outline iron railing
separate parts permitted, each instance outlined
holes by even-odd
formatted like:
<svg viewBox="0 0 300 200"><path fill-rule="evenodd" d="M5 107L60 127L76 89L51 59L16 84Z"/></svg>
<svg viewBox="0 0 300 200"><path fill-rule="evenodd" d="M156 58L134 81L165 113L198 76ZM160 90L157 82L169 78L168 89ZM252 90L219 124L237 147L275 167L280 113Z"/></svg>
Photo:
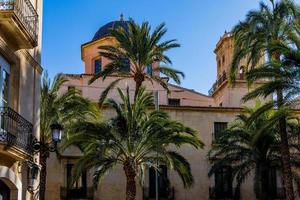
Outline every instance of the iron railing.
<svg viewBox="0 0 300 200"><path fill-rule="evenodd" d="M159 200L175 200L175 191L174 187L169 187L171 188L161 189L159 191ZM143 190L143 200L154 200L155 198L155 190L153 194L152 192L151 194L150 189L149 187L144 187Z"/></svg>
<svg viewBox="0 0 300 200"><path fill-rule="evenodd" d="M14 146L21 149L22 150L26 153L32 155L33 151L32 147L32 143L33 135L32 136L33 125L12 109L8 107L0 107L0 142L4 142L9 147Z"/></svg>
<svg viewBox="0 0 300 200"><path fill-rule="evenodd" d="M85 187L79 188L74 188L70 189L66 187L61 187L60 190L60 194L61 200L82 199L88 200L92 200L93 198L93 188L91 187L83 188Z"/></svg>
<svg viewBox="0 0 300 200"><path fill-rule="evenodd" d="M213 95L213 94L220 85L221 87L222 83L224 83L227 79L227 74L225 73L224 72L220 78L218 78L218 79L213 85L211 89L210 89L208 93L209 93L210 96ZM245 74L243 73L238 73L236 77L236 80L244 80L245 78Z"/></svg>
<svg viewBox="0 0 300 200"><path fill-rule="evenodd" d="M224 190L221 188L214 187L210 187L209 190L209 199L217 200L218 199L233 199L235 197L236 197L235 199L240 199L240 191L238 190L236 195L235 192L236 188L233 188L228 190Z"/></svg>
<svg viewBox="0 0 300 200"><path fill-rule="evenodd" d="M6 11L11 11L15 13L15 14L21 22L28 32L34 41L37 42L38 38L38 15L34 7L30 1L31 0L0 0L0 12L3 11L8 12Z"/></svg>

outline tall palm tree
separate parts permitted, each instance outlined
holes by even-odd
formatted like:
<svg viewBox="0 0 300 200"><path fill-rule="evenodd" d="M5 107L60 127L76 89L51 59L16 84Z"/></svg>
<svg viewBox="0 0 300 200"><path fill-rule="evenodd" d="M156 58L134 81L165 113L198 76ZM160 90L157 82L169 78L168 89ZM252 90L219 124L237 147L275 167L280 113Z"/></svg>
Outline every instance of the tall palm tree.
<svg viewBox="0 0 300 200"><path fill-rule="evenodd" d="M161 111L148 111L148 107L153 105L153 98L150 94L145 92L145 88L142 87L138 92L136 100L134 104L130 101L129 92L129 88L124 94L119 88L118 91L121 98L121 104L112 99L107 100L108 105L116 112L116 116L106 122L100 121L88 121L75 124L71 133L77 133L70 136L69 140L63 146L65 148L71 145L78 145L82 150L84 155L75 166L74 175L74 181L80 177L82 171L93 168L94 169L93 182L96 188L101 178L111 169L117 165L122 166L127 179L126 186L126 200L134 200L136 196L136 177L143 179L144 172L147 167L153 167L157 168L156 162L166 165L177 172L181 178L185 187L191 187L194 181L189 162L173 148L170 148L170 145L178 148L183 145L188 144L198 149L203 146L202 142L197 138L195 131L178 122L171 120L167 114Z"/></svg>
<svg viewBox="0 0 300 200"><path fill-rule="evenodd" d="M236 184L235 195L236 200L241 186L250 175L252 172L254 175L254 190L257 197L261 200L265 200L276 199L276 192L272 186L275 183L271 182L271 172L273 168L282 169L281 161L280 138L276 126L278 115L278 113L272 111L265 112L257 117L256 111L259 109L258 105L254 108L245 108L244 113L237 116L230 128L223 132L222 136L214 143L212 148L209 153L209 157L214 158L212 167L209 173L210 177L223 166L232 166L233 178ZM298 185L300 176L295 172L300 168L299 145L299 128L294 124L290 124L290 129L289 140L293 146L289 147L293 150L291 155L293 170L291 175ZM292 120L293 116L289 116L290 120Z"/></svg>
<svg viewBox="0 0 300 200"><path fill-rule="evenodd" d="M235 43L235 50L231 73L231 80L234 80L236 72L242 59L247 59L248 71L257 70L259 69L254 69L259 63L263 56L267 56L269 62L275 65L280 65L280 52L274 51L270 48L271 44L277 41L285 41L289 31L296 19L299 19L299 9L291 0L284 0L278 1L270 0L270 6L261 1L259 10L249 11L245 20L234 27L233 32ZM280 130L281 144L281 151L283 166L283 171L284 183L287 195L287 199L292 200L294 199L294 195L293 184L291 175L290 156L288 145L288 141L286 129L286 121L283 115L283 117L279 119L278 129ZM283 107L285 99L284 96L286 86L284 85L285 81L278 72L277 76L273 76L272 84L268 83L261 87L245 99L246 100L262 95L262 91L264 90L266 94L276 94L276 107ZM258 79L256 75L252 75L250 83ZM270 69L267 77L271 74L273 69ZM259 78L263 78L262 73ZM280 66L276 71L280 70Z"/></svg>
<svg viewBox="0 0 300 200"><path fill-rule="evenodd" d="M40 149L39 153L41 167L39 195L41 200L45 199L46 180L47 172L47 167L46 163L49 156L49 149L54 148L52 141L50 125L54 123L58 123L63 124L64 128L68 128L71 124L79 120L83 120L87 115L92 115L94 107L89 101L79 96L77 91L73 89L63 92L60 91L61 87L67 80L60 73L55 77L51 83L47 73L45 73L42 80L41 93L41 100L40 123Z"/></svg>
<svg viewBox="0 0 300 200"><path fill-rule="evenodd" d="M167 30L164 23L161 24L151 32L151 27L148 22L144 22L140 25L131 19L127 22L128 26L128 30L122 27L111 30L110 35L117 40L117 45L103 45L99 47L100 51L100 55L110 60L110 63L105 66L104 70L94 75L90 82L91 83L100 77L104 80L108 76L115 73L124 74L133 78L136 84L135 93L135 98L140 88L145 80L153 81L157 82L166 89L168 89L168 85L164 79L157 74L161 73L170 78L178 84L181 82L181 77L185 77L183 73L177 70L170 68L168 65L172 64L171 60L166 54L167 51L174 48L180 47L180 45L174 40L161 41ZM128 59L131 66L130 72L124 72L125 63L123 59ZM108 92L121 78L112 83L111 87L107 88L106 92L102 93L106 95ZM151 73L147 73L147 68L151 68ZM160 65L161 62L165 65ZM155 64L159 65L154 67Z"/></svg>

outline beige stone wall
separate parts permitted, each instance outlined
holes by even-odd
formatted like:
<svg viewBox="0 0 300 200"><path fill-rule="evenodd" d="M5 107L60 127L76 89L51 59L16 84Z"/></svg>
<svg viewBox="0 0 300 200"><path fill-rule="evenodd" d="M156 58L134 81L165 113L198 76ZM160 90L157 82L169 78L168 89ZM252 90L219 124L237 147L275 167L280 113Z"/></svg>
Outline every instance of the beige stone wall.
<svg viewBox="0 0 300 200"><path fill-rule="evenodd" d="M214 185L214 179L208 177L208 172L211 166L211 164L207 157L208 151L211 147L213 137L214 122L231 122L235 117L239 113L240 109L212 108L206 107L208 108L170 107L161 107L161 109L165 111L175 120L177 120L197 130L201 139L205 144L204 149L196 150L187 145L183 147L178 151L190 162L195 181L194 186L190 189L186 190L177 174L173 171L169 171L170 184L175 187L175 195L176 199L184 200L205 199L209 199L209 187ZM125 193L125 186L126 180L121 165L115 169L110 171L95 193L95 200L119 200L124 199ZM47 194L47 200L54 200L59 198L59 187L65 185L65 163L72 158L65 158L61 157L57 159L55 154L52 154L48 167ZM255 199L254 196L251 177L249 178L241 189L242 199L250 200ZM108 118L114 115L110 110L103 110L102 112L105 117ZM137 199L142 200L142 192L141 187L138 186L138 192ZM73 155L78 155L75 150ZM148 178L146 175L146 187ZM88 183L91 183L91 179L89 179Z"/></svg>

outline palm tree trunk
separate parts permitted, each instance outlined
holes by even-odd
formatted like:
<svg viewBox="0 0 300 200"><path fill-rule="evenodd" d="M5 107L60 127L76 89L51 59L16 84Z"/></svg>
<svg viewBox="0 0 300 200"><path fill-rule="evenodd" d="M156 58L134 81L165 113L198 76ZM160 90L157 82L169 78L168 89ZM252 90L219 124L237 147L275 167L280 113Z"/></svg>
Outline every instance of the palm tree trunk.
<svg viewBox="0 0 300 200"><path fill-rule="evenodd" d="M136 100L140 87L141 89L142 83L144 81L137 80L139 81L136 81L135 91L134 102Z"/></svg>
<svg viewBox="0 0 300 200"><path fill-rule="evenodd" d="M123 168L125 172L127 180L126 185L126 200L135 200L136 198L136 181L135 183L136 172L134 168L132 166L130 162L126 162Z"/></svg>
<svg viewBox="0 0 300 200"><path fill-rule="evenodd" d="M40 158L41 171L40 172L40 179L39 196L39 200L45 200L46 181L47 171L47 159L49 156L49 152L44 150L43 145L41 145Z"/></svg>
<svg viewBox="0 0 300 200"><path fill-rule="evenodd" d="M288 200L292 200L296 199L294 197L293 182L291 174L292 174L290 162L290 153L289 149L288 138L286 129L287 127L286 122L286 118L282 116L279 120L279 129L281 141L280 147L281 151L282 168L283 174L283 182L286 194L286 199ZM277 94L278 106L279 108L283 106L283 93L281 89L277 90Z"/></svg>

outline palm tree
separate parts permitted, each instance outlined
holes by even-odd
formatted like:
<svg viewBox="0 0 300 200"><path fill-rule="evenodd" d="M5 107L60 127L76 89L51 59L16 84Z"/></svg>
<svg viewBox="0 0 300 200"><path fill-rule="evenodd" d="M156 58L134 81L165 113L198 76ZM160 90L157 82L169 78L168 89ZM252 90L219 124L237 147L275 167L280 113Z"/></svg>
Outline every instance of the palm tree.
<svg viewBox="0 0 300 200"><path fill-rule="evenodd" d="M144 22L140 25L131 19L127 22L128 26L128 30L121 27L111 30L110 35L117 40L117 45L103 45L99 47L100 51L100 55L110 60L110 63L105 66L104 70L94 75L90 82L91 83L102 76L103 81L108 76L115 73L124 74L134 79L136 85L135 90L135 98L140 88L145 80L154 81L158 82L163 88L168 89L168 86L165 80L157 74L161 73L170 78L178 84L181 82L181 77L184 77L184 73L166 66L172 64L171 59L165 54L169 50L181 46L174 40L161 41L163 36L166 34L167 30L164 23L161 24L151 32L151 27L148 22ZM124 72L124 66L129 63L124 62L124 59L128 59L130 64L131 72ZM111 84L103 94L107 95L108 91L122 78L120 78ZM147 68L150 67L151 73L147 73ZM162 62L165 66L158 64ZM154 64L160 65L154 67Z"/></svg>
<svg viewBox="0 0 300 200"><path fill-rule="evenodd" d="M210 158L215 158L213 161L213 165L209 173L209 176L213 175L219 169L224 166L232 166L233 178L236 182L235 197L236 199L241 186L250 175L252 172L254 175L254 190L258 199L263 200L276 199L276 188L272 188L271 176L270 172L275 168L280 169L282 168L281 162L280 137L276 125L278 117L278 112L269 111L257 116L256 112L259 110L259 104L254 108L245 108L243 114L239 114L229 129L225 130L220 138L214 143L212 148L208 154ZM291 175L298 185L300 176L295 172L300 168L299 145L299 127L291 123L290 126L290 130L289 139L292 144L290 148L293 149L293 153L291 154L293 170ZM293 116L289 116L289 120L293 120Z"/></svg>
<svg viewBox="0 0 300 200"><path fill-rule="evenodd" d="M178 148L183 145L189 144L198 149L203 146L202 142L197 138L195 131L178 122L171 120L167 114L161 111L150 111L146 109L153 104L153 98L150 94L145 92L145 88L141 87L138 92L136 100L134 104L130 101L129 92L129 88L124 94L119 88L118 91L121 98L121 104L112 99L107 100L108 105L116 112L116 116L106 122L93 120L79 123L73 127L72 132L77 134L71 135L68 141L63 146L66 148L71 145L78 145L82 150L84 155L75 166L74 173L74 181L79 178L83 170L95 169L93 177L94 188L97 188L98 183L108 171L118 165L122 166L127 179L126 186L126 200L134 200L136 195L136 179L138 176L142 180L146 167L153 167L157 169L156 162L166 165L177 172L181 178L185 187L191 187L194 181L189 162L173 148L170 148L170 145Z"/></svg>
<svg viewBox="0 0 300 200"><path fill-rule="evenodd" d="M45 200L46 179L47 171L47 167L46 163L49 156L49 148L55 149L54 148L52 141L50 125L57 122L61 124L66 128L75 122L79 120L83 120L87 115L92 115L94 107L89 101L79 96L77 91L73 89L63 92L60 91L61 87L67 80L60 74L56 75L52 83L48 77L48 73L45 73L42 80L41 93L41 100L40 123L40 155L39 153L41 167L39 195L41 200Z"/></svg>
<svg viewBox="0 0 300 200"><path fill-rule="evenodd" d="M235 26L233 30L233 34L235 42L235 50L231 73L231 80L234 81L236 72L242 59L246 59L247 61L248 71L254 71L251 76L251 80L247 78L251 83L259 78L269 78L270 74L272 74L275 66L270 68L268 72L261 71L260 75L258 76L259 69L253 69L259 64L262 57L267 56L270 65L280 66L280 52L272 50L271 45L277 41L285 41L287 35L294 23L295 19L299 19L299 9L291 0L284 0L278 1L270 0L271 6L261 1L259 10L251 11L247 14L246 20ZM278 129L280 130L281 144L281 151L283 166L283 173L284 183L287 195L287 199L292 200L294 199L294 195L293 184L291 175L290 156L288 145L288 141L286 129L286 121L284 116L279 119ZM273 76L272 83L268 83L262 86L246 97L244 100L248 100L260 96L265 96L268 94L276 94L276 107L283 107L285 103L284 93L287 88L285 84L286 78L283 78L278 71L281 67L277 67L276 72L276 76ZM263 76L264 72L268 75Z"/></svg>

